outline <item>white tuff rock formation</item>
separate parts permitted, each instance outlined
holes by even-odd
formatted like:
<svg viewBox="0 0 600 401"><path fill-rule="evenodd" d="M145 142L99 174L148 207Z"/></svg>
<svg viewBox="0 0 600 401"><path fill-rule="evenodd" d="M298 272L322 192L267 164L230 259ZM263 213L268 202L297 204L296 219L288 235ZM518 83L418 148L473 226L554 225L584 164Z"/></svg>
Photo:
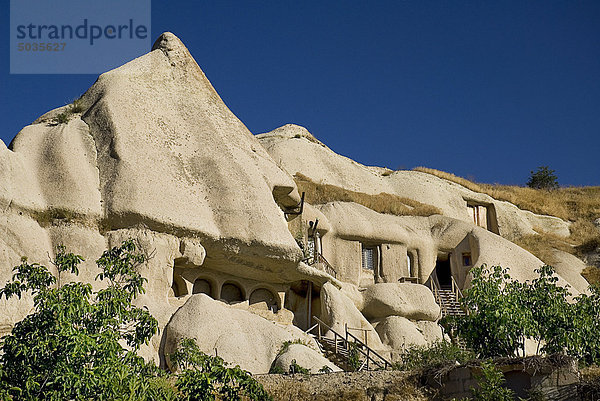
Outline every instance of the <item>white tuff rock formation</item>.
<svg viewBox="0 0 600 401"><path fill-rule="evenodd" d="M313 339L302 331L312 327L314 315L339 333L350 330L379 352L394 359L407 344L427 344L443 337L436 322L442 312L429 286L453 283L462 290L469 285L469 268L485 263L506 265L517 279L530 279L541 261L509 241L539 228L560 235L569 235L569 224L557 218L537 215L425 173L401 171L387 176L378 168L365 166L334 153L300 126L288 125L255 137L227 107L181 41L169 32L157 39L151 52L102 75L80 99L76 113L68 105L46 113L18 134L9 148L0 142L0 282L6 282L22 256L47 265L58 243L86 258L79 278L92 283L98 270L93 262L106 249L132 237L151 257L139 270L148 280L147 292L137 300L159 320L160 332L142 352L145 357L164 363L180 338L195 337L202 350L256 373L266 373L273 364L283 368L293 359L316 371L326 364ZM333 201L317 205L301 204L293 174L300 173L314 181L368 194L390 193L437 207L443 214L425 217L385 215L352 202ZM31 298L0 302L0 332L6 333L32 309ZM578 291L585 291L585 282L565 254L557 272ZM283 342L299 339L312 347L294 345L278 357ZM68 123L56 123L59 112L69 115ZM325 337L334 333L323 327Z"/></svg>

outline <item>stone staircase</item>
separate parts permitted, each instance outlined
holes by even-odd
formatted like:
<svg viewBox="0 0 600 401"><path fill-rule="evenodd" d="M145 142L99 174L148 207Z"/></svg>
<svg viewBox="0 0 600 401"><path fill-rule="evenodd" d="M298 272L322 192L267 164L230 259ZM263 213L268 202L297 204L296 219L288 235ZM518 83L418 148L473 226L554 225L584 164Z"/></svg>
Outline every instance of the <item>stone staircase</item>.
<svg viewBox="0 0 600 401"><path fill-rule="evenodd" d="M462 309L459 301L458 301L456 292L450 287L442 287L437 290L438 292L438 299L436 300L440 305L442 313L442 316L463 316L467 313Z"/></svg>
<svg viewBox="0 0 600 401"><path fill-rule="evenodd" d="M341 368L346 371L350 371L352 369L349 363L350 354L349 350L344 347L343 341L324 337L318 339L315 335L314 337L319 345L323 354L328 359L337 366ZM362 366L362 360L361 363Z"/></svg>
<svg viewBox="0 0 600 401"><path fill-rule="evenodd" d="M462 298L462 293L453 278L451 285L438 287L436 283L432 280L430 286L436 301L440 306L442 317L449 316L465 316L467 313L461 306L459 299ZM455 337L451 340L454 344L463 349L466 349L466 343L459 337Z"/></svg>
<svg viewBox="0 0 600 401"><path fill-rule="evenodd" d="M347 326L344 335L339 334L329 326L315 316L313 316L313 320L317 323L305 332L311 335L317 342L323 354L332 362L337 366L346 371L378 370L382 369L385 370L392 367L391 363L352 334L348 332ZM350 363L353 356L355 359L354 363ZM327 337L323 334L329 333Z"/></svg>

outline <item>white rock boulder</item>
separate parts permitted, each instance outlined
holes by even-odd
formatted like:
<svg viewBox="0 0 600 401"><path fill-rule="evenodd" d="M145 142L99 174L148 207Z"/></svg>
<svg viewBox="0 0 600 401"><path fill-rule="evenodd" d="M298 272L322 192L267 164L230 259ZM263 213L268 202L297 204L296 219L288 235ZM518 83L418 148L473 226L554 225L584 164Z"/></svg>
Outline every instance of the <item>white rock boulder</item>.
<svg viewBox="0 0 600 401"><path fill-rule="evenodd" d="M330 371L337 372L342 370L326 358L319 352L302 344L291 344L284 352L277 356L273 365L279 368L286 372L289 372L289 368L293 361L298 365L309 370L313 374L318 373L324 366L332 370Z"/></svg>
<svg viewBox="0 0 600 401"><path fill-rule="evenodd" d="M290 325L286 326L269 321L261 317L246 311L233 308L204 294L196 294L191 296L183 306L174 314L166 328L164 349L165 355L172 354L175 350L178 343L184 338L194 338L202 351L210 355L217 355L228 362L256 374L261 373L268 373L272 363L276 357L284 342L298 340L308 344L316 350L318 347L312 338L296 327Z"/></svg>
<svg viewBox="0 0 600 401"><path fill-rule="evenodd" d="M367 345L379 351L384 348L379 337L371 324L359 311L351 299L330 283L326 283L322 286L321 293L321 319L340 335L345 335L345 325L354 329L363 329L368 331L367 340ZM362 340L359 333L358 337Z"/></svg>
<svg viewBox="0 0 600 401"><path fill-rule="evenodd" d="M413 320L437 321L440 316L440 307L435 301L433 294L429 288L421 284L403 283L379 283L370 286L363 292L364 304L362 311L365 317L372 321L390 316L398 316Z"/></svg>

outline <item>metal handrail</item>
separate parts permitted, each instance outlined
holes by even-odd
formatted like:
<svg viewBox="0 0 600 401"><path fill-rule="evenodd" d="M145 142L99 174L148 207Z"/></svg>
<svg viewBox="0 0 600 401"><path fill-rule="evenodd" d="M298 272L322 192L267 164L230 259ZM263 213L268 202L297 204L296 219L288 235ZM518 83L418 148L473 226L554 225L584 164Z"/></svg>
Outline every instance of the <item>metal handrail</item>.
<svg viewBox="0 0 600 401"><path fill-rule="evenodd" d="M392 364L383 357L375 351L369 347L359 339L351 333L346 334L354 339L353 343L358 343L361 347L356 349L360 352L369 360L370 360L378 366L381 367L381 362L376 361L376 360L369 356L369 353L372 353L380 359L384 364L383 368L387 370L388 364L391 368ZM362 349L363 346L366 350L365 353ZM367 363L367 370L368 368L368 361Z"/></svg>
<svg viewBox="0 0 600 401"><path fill-rule="evenodd" d="M316 253L315 260L313 264L323 264L324 268L323 270L332 277L337 278L337 273L331 264L324 258L322 254L318 253Z"/></svg>
<svg viewBox="0 0 600 401"><path fill-rule="evenodd" d="M452 285L452 289L455 294L457 302L458 301L459 301L463 296L462 292L459 287L454 278L454 276L451 276Z"/></svg>
<svg viewBox="0 0 600 401"><path fill-rule="evenodd" d="M356 350L366 357L366 366L368 370L369 360L376 365L385 369L393 365L387 360L372 349L355 336L346 330L345 336L343 336L338 333L331 327L314 315L313 318L317 323L318 327L318 339L320 340L322 336L321 330L321 326L323 326L333 333L334 339L335 353L338 354L338 343L337 339L339 336L345 350L349 350L348 344L349 346L348 336L354 339L353 343L357 344L361 347L355 347ZM369 354L372 354L379 358L381 361L376 360ZM308 333L316 327L314 326L306 332ZM366 352L362 350L363 346L366 350Z"/></svg>
<svg viewBox="0 0 600 401"><path fill-rule="evenodd" d="M308 329L303 332L308 333L315 329L318 325L318 323L312 326Z"/></svg>
<svg viewBox="0 0 600 401"><path fill-rule="evenodd" d="M440 314L443 315L445 311L447 315L447 309L445 303L443 302L441 297L439 293L439 289L437 283L431 278L430 277L429 284L430 290L431 290L434 296L434 298L437 304L440 305Z"/></svg>
<svg viewBox="0 0 600 401"><path fill-rule="evenodd" d="M345 328L345 330L348 332L350 330L360 331L363 332L364 336L364 342L367 343L368 343L368 332L372 331L372 329L358 328L348 327L346 323Z"/></svg>

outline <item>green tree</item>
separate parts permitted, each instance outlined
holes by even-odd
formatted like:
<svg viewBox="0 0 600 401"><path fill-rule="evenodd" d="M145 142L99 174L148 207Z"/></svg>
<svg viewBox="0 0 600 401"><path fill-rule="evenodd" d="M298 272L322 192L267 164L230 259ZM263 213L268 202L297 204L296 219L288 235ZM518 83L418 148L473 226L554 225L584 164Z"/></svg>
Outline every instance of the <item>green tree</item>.
<svg viewBox="0 0 600 401"><path fill-rule="evenodd" d="M0 291L0 297L20 297L27 292L33 295L34 308L32 313L16 324L10 334L4 337L0 343L0 400L61 400L148 400L171 401L214 400L216 394L224 395L227 400L238 400L243 393L251 400L270 400L268 394L249 374L238 367L226 368L221 358L213 358L201 353L193 339L184 343L179 358L186 366L185 370L177 377L156 367L153 363L147 363L135 352L157 332L157 322L147 310L133 306L132 301L144 291L143 285L147 280L137 272L137 266L145 261L144 255L137 251L134 241L129 240L103 253L96 263L102 272L95 278L104 282L103 289L93 293L91 284L78 282L61 283L61 274L67 272L78 275L78 266L82 258L59 247L52 263L56 266L58 279L45 267L36 263L28 263L26 257L15 269L12 279Z"/></svg>
<svg viewBox="0 0 600 401"><path fill-rule="evenodd" d="M578 358L582 362L589 365L593 364L600 365L600 288L597 284L589 287L590 294L582 294L576 298L576 302L573 306L574 309L572 315L576 317L574 320L574 330L569 334L570 340L568 353Z"/></svg>
<svg viewBox="0 0 600 401"><path fill-rule="evenodd" d="M559 186L557 176L554 174L555 170L551 170L548 166L540 166L536 171L532 171L529 179L526 185L531 188L538 189L543 189L550 190L557 189Z"/></svg>
<svg viewBox="0 0 600 401"><path fill-rule="evenodd" d="M572 347L573 335L575 328L575 323L579 318L575 313L574 305L568 301L570 294L568 288L558 285L558 278L553 267L547 265L535 270L539 276L531 282L527 282L519 297L525 308L531 312L527 333L528 337L536 339L538 343L538 350L548 354L563 352L568 352Z"/></svg>
<svg viewBox="0 0 600 401"><path fill-rule="evenodd" d="M508 270L497 266L489 268L484 265L470 270L473 277L470 288L466 290L461 303L468 312L468 316L446 317L441 322L451 334L459 336L472 349L482 357L515 356L519 350L524 350L524 338L536 339L538 343L538 351L548 354L563 353L577 358L587 364L600 363L600 286L590 286L590 294L582 294L572 300L568 287L563 287L558 284L558 277L551 266L544 266L534 271L539 275L536 279L522 283L512 280L508 274Z"/></svg>
<svg viewBox="0 0 600 401"><path fill-rule="evenodd" d="M461 302L469 314L461 317L446 316L441 322L449 332L462 338L470 348L482 357L492 357L514 355L523 345L529 331L532 320L531 313L520 300L523 289L523 284L509 279L508 270L498 266L489 268L485 265L471 269L472 279L471 286L466 290Z"/></svg>
<svg viewBox="0 0 600 401"><path fill-rule="evenodd" d="M9 394L16 400L83 400L96 399L105 400L146 399L169 400L175 395L153 368L134 352L157 331L157 322L146 310L132 306L131 301L142 292L145 280L135 270L136 265L144 261L143 255L135 252L135 244L131 240L104 253L97 263L103 270L97 277L108 281L107 287L93 294L89 283L71 282L59 286L55 277L43 266L36 263L29 264L24 257L20 266L15 267L12 280L0 290L0 297L20 297L26 292L33 293L34 311L12 329L12 333L3 338L1 345L2 384L5 395ZM64 247L59 247L54 262L59 276L66 271L78 275L78 265L83 259L79 256L65 251ZM122 347L121 342L127 343L129 350Z"/></svg>

